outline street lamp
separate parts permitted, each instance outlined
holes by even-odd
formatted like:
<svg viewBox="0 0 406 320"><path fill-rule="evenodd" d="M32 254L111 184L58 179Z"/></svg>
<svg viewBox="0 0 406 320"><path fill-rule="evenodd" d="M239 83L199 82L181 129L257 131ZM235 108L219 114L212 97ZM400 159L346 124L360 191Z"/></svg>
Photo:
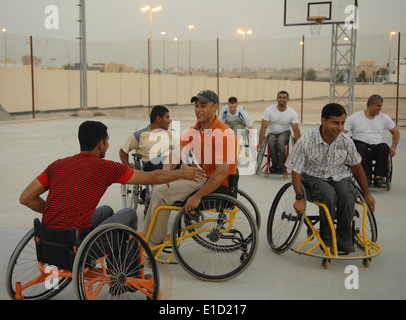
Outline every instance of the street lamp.
<svg viewBox="0 0 406 320"><path fill-rule="evenodd" d="M145 12L149 11L150 21L150 39L149 46L150 58L152 57L151 53L152 33L152 13L155 12L159 11L163 8L160 6L151 7L147 5L141 8L142 13L143 12ZM151 67L151 59L149 59L149 67Z"/></svg>
<svg viewBox="0 0 406 320"><path fill-rule="evenodd" d="M163 70L165 70L165 40L166 32L164 31L162 31L161 34L163 37Z"/></svg>
<svg viewBox="0 0 406 320"><path fill-rule="evenodd" d="M2 28L2 32L4 33L4 39L5 55L5 66L7 66L7 59L8 61L7 54L7 46L6 33L7 29L6 28Z"/></svg>
<svg viewBox="0 0 406 320"><path fill-rule="evenodd" d="M237 32L238 34L242 35L243 42L242 45L242 60L241 71L243 74L244 66L244 60L245 42L245 36L246 34L250 35L254 32L251 30L247 30L247 31L240 29L238 29Z"/></svg>
<svg viewBox="0 0 406 320"><path fill-rule="evenodd" d="M189 75L191 75L191 31L194 27L194 25L188 25L189 35Z"/></svg>
<svg viewBox="0 0 406 320"><path fill-rule="evenodd" d="M389 76L391 72L391 55L392 37L397 34L394 31L390 33L390 37L389 52L388 70L388 82L389 80Z"/></svg>
<svg viewBox="0 0 406 320"><path fill-rule="evenodd" d="M177 46L177 61L176 68L176 72L178 72L179 68L179 39L178 37L175 37L172 39L176 42Z"/></svg>
<svg viewBox="0 0 406 320"><path fill-rule="evenodd" d="M159 11L163 8L160 6L151 7L147 5L141 8L141 12L145 12L149 11L150 21L150 35L148 43L148 103L149 115L151 110L150 93L150 86L151 88L150 81L150 76L152 65L152 13L155 12Z"/></svg>

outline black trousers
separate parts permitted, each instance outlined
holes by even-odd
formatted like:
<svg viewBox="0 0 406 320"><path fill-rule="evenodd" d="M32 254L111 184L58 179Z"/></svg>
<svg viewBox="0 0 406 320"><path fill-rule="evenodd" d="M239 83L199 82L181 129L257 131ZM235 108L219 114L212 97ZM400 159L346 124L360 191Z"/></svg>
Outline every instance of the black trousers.
<svg viewBox="0 0 406 320"><path fill-rule="evenodd" d="M312 200L320 202L326 205L330 213L332 219L337 219L336 233L337 239L337 244L344 246L345 245L353 245L353 237L351 224L353 219L356 196L356 193L353 184L349 178L345 178L337 182L332 180L326 181L306 174L302 174L302 181L305 182L310 190ZM320 216L320 235L329 247L332 243L332 236L330 227L324 209L320 208L319 212Z"/></svg>
<svg viewBox="0 0 406 320"><path fill-rule="evenodd" d="M372 179L372 175L376 176L385 177L388 175L388 160L390 152L389 146L385 143L374 145L368 144L357 140L353 140L357 150L362 158L362 165L366 175L367 179ZM376 162L372 173L372 161L375 160Z"/></svg>

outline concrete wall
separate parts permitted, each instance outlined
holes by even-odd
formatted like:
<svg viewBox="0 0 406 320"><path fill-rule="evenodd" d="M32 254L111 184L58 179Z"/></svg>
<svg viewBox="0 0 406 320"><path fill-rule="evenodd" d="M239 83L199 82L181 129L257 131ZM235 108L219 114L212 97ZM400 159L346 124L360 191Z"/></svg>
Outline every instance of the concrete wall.
<svg viewBox="0 0 406 320"><path fill-rule="evenodd" d="M168 105L184 105L190 103L190 98L202 89L211 89L219 93L221 103L226 103L229 96L236 96L241 102L266 101L275 100L278 91L285 90L289 92L292 100L301 98L301 81L283 80L274 80L239 78L219 78L219 90L217 90L217 77L164 75L154 74L150 77L151 85L151 106L159 104ZM104 73L97 71L88 71L88 106L103 108L135 106L148 106L148 75L137 73ZM67 110L80 108L80 72L76 70L58 70L35 68L34 74L35 90L35 111ZM9 113L24 112L30 112L32 107L31 72L30 67L1 67L0 72L0 103ZM384 97L396 98L396 85L355 85L355 98L367 98L376 92ZM304 99L325 97L329 96L329 83L325 82L304 82ZM400 92L400 97L406 97L406 85L402 85Z"/></svg>

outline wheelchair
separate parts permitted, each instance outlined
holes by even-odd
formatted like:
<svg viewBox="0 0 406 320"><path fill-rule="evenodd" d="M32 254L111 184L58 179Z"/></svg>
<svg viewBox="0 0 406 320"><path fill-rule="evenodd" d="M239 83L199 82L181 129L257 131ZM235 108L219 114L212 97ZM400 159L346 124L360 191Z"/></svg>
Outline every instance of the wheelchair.
<svg viewBox="0 0 406 320"><path fill-rule="evenodd" d="M260 173L264 174L266 179L268 179L270 174L280 175L282 173L271 173L270 171L271 165L270 152L269 148L268 141L270 137L270 134L267 134L263 141L262 147L260 151L258 152L256 165L255 170L256 176ZM291 135L290 140L291 140L286 146L286 160L289 154L290 144L292 143L293 146L293 139ZM285 180L286 180L289 174L287 168L285 167L283 174ZM266 161L264 163L264 157L266 157Z"/></svg>
<svg viewBox="0 0 406 320"><path fill-rule="evenodd" d="M187 213L184 208L185 201L180 201L171 206L160 206L155 211L150 225L145 237L146 243L148 241L159 211L164 209L178 212L174 219L171 232L166 237L162 244L150 248L155 252L155 259L161 263L172 263L173 255L183 269L191 275L201 280L212 281L223 281L232 279L248 268L255 256L258 246L258 230L260 223L260 214L255 202L242 191L234 187L225 187L204 197L198 207L194 211ZM255 214L256 220L251 216Z"/></svg>
<svg viewBox="0 0 406 320"><path fill-rule="evenodd" d="M386 190L389 191L391 190L392 177L393 173L393 162L392 157L389 153L388 160L388 172L386 177L383 177L383 179L386 185ZM375 160L373 160L372 163L372 170L370 171L374 172L375 166ZM372 173L371 181L373 181L374 177L374 174ZM372 186L374 185L372 182Z"/></svg>
<svg viewBox="0 0 406 320"><path fill-rule="evenodd" d="M42 225L39 219L34 219L34 228L29 231L18 244L11 256L7 267L6 278L6 286L9 297L16 300L43 300L53 298L72 282L75 296L79 300L132 299L136 300L145 299L155 300L161 298L158 268L150 249L139 233L127 226L115 223L105 224L95 228L80 242L77 228L57 229ZM143 262L148 258L148 264Z"/></svg>
<svg viewBox="0 0 406 320"><path fill-rule="evenodd" d="M290 249L299 236L303 223L305 224L307 228L304 240L296 249L291 249L296 253L316 257L322 259L322 265L325 269L329 268L331 260L339 260L348 259L353 260L360 259L365 267L369 267L372 258L380 254L380 248L376 243L378 235L376 221L373 213L366 202L363 193L359 187L354 184L355 191L357 196L352 227L354 236L354 244L363 251L363 255L348 255L344 253L338 253L335 228L335 222L326 206L322 203L311 200L309 189L304 185L302 185L307 203L306 208L306 212L302 214L297 214L293 207L296 194L291 181L282 187L278 192L272 204L268 218L267 225L267 238L272 251L279 254L283 253ZM320 235L320 230L315 229L317 224L320 221L319 210L320 206L326 214L331 229L333 240L333 247L326 246ZM322 255L313 251L318 247L323 251ZM315 243L309 243L315 239Z"/></svg>
<svg viewBox="0 0 406 320"><path fill-rule="evenodd" d="M131 185L127 184L125 185L121 185L120 194L121 192L121 200L122 208L132 208L136 211L139 204L143 205L146 207L148 206L152 193L152 185ZM133 168L139 170L143 171L143 163L141 154L133 153ZM146 213L146 210L143 212Z"/></svg>

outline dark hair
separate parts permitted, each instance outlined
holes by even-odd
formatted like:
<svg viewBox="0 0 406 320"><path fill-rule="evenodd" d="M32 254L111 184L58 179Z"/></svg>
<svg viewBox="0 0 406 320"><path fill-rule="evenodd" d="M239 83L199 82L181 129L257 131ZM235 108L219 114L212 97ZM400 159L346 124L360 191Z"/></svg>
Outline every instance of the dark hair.
<svg viewBox="0 0 406 320"><path fill-rule="evenodd" d="M151 124L155 122L155 121L158 116L162 118L164 117L166 113L169 113L169 110L164 106L158 105L153 108L150 115L150 122Z"/></svg>
<svg viewBox="0 0 406 320"><path fill-rule="evenodd" d="M383 104L383 99L380 95L374 94L376 95L373 95L369 98L367 102L367 106L371 105L372 104L376 104L382 102Z"/></svg>
<svg viewBox="0 0 406 320"><path fill-rule="evenodd" d="M80 146L80 151L90 151L94 149L99 141L101 140L105 141L108 135L107 130L107 126L100 122L96 121L84 121L80 126L78 131L78 135Z"/></svg>
<svg viewBox="0 0 406 320"><path fill-rule="evenodd" d="M233 104L238 102L237 98L235 97L230 97L228 100L228 102Z"/></svg>
<svg viewBox="0 0 406 320"><path fill-rule="evenodd" d="M278 98L279 94L286 94L288 99L289 97L289 93L286 91L281 91L279 92L278 92L277 96Z"/></svg>
<svg viewBox="0 0 406 320"><path fill-rule="evenodd" d="M327 120L334 116L337 117L339 117L343 115L343 114L347 115L347 113L345 109L342 105L335 103L330 103L325 106L322 111L322 118L326 119Z"/></svg>

